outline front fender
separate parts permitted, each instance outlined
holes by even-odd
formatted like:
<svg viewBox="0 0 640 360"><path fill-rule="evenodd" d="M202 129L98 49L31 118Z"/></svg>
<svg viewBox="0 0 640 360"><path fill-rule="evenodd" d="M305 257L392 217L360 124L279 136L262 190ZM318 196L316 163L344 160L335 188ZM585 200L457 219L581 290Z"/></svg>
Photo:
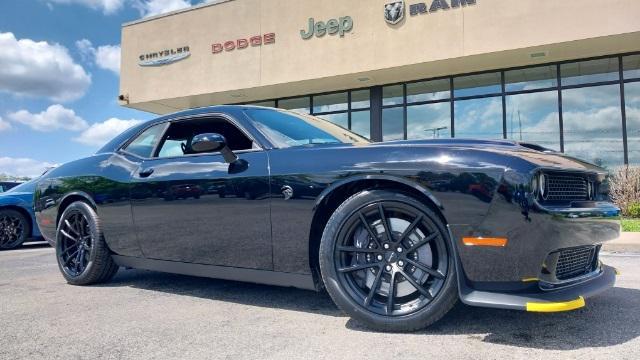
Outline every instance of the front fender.
<svg viewBox="0 0 640 360"><path fill-rule="evenodd" d="M410 187L421 193L432 201L435 206L442 210L443 206L440 201L436 198L430 190L418 183L412 182L405 178L391 175L379 174L362 174L349 177L333 183L322 191L316 200L314 207L314 213L330 193L343 186L360 181L367 181L376 180L393 182Z"/></svg>

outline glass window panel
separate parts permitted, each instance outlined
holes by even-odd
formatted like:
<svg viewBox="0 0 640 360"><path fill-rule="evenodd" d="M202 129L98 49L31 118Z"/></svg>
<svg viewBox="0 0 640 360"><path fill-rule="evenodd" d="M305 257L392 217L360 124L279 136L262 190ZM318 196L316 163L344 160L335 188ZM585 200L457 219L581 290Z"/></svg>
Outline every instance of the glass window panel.
<svg viewBox="0 0 640 360"><path fill-rule="evenodd" d="M634 55L632 56L628 56L623 58L623 67L624 73L623 75L625 79L640 78L640 55Z"/></svg>
<svg viewBox="0 0 640 360"><path fill-rule="evenodd" d="M370 92L368 89L366 90L351 91L351 109L361 109L370 107Z"/></svg>
<svg viewBox="0 0 640 360"><path fill-rule="evenodd" d="M247 105L259 106L268 107L275 107L275 101L263 101L259 102L247 103Z"/></svg>
<svg viewBox="0 0 640 360"><path fill-rule="evenodd" d="M317 116L321 118L329 121L346 129L348 129L348 114L346 113L339 113L337 114L331 114L319 115Z"/></svg>
<svg viewBox="0 0 640 360"><path fill-rule="evenodd" d="M306 96L308 97L303 97L287 99L279 99L278 104L279 108L295 111L300 113L309 114L310 112L310 97Z"/></svg>
<svg viewBox="0 0 640 360"><path fill-rule="evenodd" d="M382 121L383 141L401 140L404 139L404 127L403 114L404 112L402 106L397 108L393 108L383 109L382 116Z"/></svg>
<svg viewBox="0 0 640 360"><path fill-rule="evenodd" d="M330 94L315 96L313 98L313 112L316 113L328 112L337 111L343 111L348 109L348 96L346 91L341 93Z"/></svg>
<svg viewBox="0 0 640 360"><path fill-rule="evenodd" d="M506 96L507 136L509 139L537 144L550 149L560 151L560 138L558 104L558 95L557 91Z"/></svg>
<svg viewBox="0 0 640 360"><path fill-rule="evenodd" d="M505 72L505 83L506 91L518 91L529 90L553 87L557 87L557 70L555 65L551 65L549 66L545 66L528 68L508 71Z"/></svg>
<svg viewBox="0 0 640 360"><path fill-rule="evenodd" d="M620 101L620 85L603 86L563 90L562 95L563 102L564 146L565 152L571 155L610 169L623 164L624 156L623 152L622 123Z"/></svg>
<svg viewBox="0 0 640 360"><path fill-rule="evenodd" d="M351 130L356 133L367 138L370 138L370 113L369 109L364 111L356 111L351 113Z"/></svg>
<svg viewBox="0 0 640 360"><path fill-rule="evenodd" d="M455 137L460 138L493 139L503 139L502 109L502 101L500 97L493 97L487 98L458 101L454 102L455 120Z"/></svg>
<svg viewBox="0 0 640 360"><path fill-rule="evenodd" d="M619 79L619 67L618 58L607 58L605 59L593 60L573 63L563 64L561 66L562 86L566 86L597 82L617 80Z"/></svg>
<svg viewBox="0 0 640 360"><path fill-rule="evenodd" d="M398 105L403 104L404 100L404 90L402 85L395 85L391 86L387 86L383 87L383 106L392 105Z"/></svg>
<svg viewBox="0 0 640 360"><path fill-rule="evenodd" d="M451 119L449 102L421 105L416 105L407 107L407 139L420 139L451 138L450 128Z"/></svg>
<svg viewBox="0 0 640 360"><path fill-rule="evenodd" d="M454 97L483 95L495 93L501 93L501 74L497 72L495 73L489 73L458 77L454 77Z"/></svg>
<svg viewBox="0 0 640 360"><path fill-rule="evenodd" d="M159 124L153 126L146 130L142 133L135 139L129 144L128 144L124 150L128 152L136 155L143 158L147 158L151 157L153 149L159 140L162 134L166 124Z"/></svg>
<svg viewBox="0 0 640 360"><path fill-rule="evenodd" d="M628 155L629 165L640 166L640 83L627 83L625 86L625 99L627 122Z"/></svg>
<svg viewBox="0 0 640 360"><path fill-rule="evenodd" d="M439 80L427 81L407 84L407 103L447 99L450 97L450 83L449 79L441 79Z"/></svg>

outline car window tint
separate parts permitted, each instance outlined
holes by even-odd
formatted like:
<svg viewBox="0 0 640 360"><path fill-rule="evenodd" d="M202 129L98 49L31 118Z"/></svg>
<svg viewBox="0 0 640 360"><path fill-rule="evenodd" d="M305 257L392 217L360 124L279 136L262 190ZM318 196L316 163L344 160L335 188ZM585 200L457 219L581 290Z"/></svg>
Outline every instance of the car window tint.
<svg viewBox="0 0 640 360"><path fill-rule="evenodd" d="M275 145L280 148L299 146L314 144L338 144L342 143L357 144L368 143L368 140L344 128L322 119L316 117L283 111L263 109L248 109L246 112L252 119L256 127Z"/></svg>
<svg viewBox="0 0 640 360"><path fill-rule="evenodd" d="M159 148L158 157L171 157L187 155L196 153L190 149L192 140L196 135L208 133L214 133L219 134L225 137L227 144L232 151L249 150L253 148L253 142L239 129L233 124L227 120L222 118L201 118L199 119L185 120L172 123L162 139L161 144Z"/></svg>
<svg viewBox="0 0 640 360"><path fill-rule="evenodd" d="M155 145L158 141L161 135L164 128L165 124L159 124L154 126L153 126L143 132L134 140L128 145L123 149L127 152L145 158L151 157L151 154Z"/></svg>

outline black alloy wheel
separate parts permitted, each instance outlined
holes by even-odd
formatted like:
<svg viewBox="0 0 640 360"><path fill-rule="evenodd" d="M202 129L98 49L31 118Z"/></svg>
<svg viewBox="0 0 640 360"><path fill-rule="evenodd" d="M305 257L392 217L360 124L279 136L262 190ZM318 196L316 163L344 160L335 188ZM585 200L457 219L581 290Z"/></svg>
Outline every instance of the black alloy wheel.
<svg viewBox="0 0 640 360"><path fill-rule="evenodd" d="M454 261L450 251L447 233L441 220L433 211L418 201L406 195L382 190L361 192L348 199L338 208L329 221L323 235L321 247L321 271L328 291L336 303L351 316L373 328L388 331L409 331L425 327L441 318L457 301Z"/></svg>
<svg viewBox="0 0 640 360"><path fill-rule="evenodd" d="M118 269L104 240L97 215L91 206L83 202L75 202L68 206L61 216L58 226L56 240L56 252L59 269L68 282L75 285L86 285L108 281L114 276Z"/></svg>
<svg viewBox="0 0 640 360"><path fill-rule="evenodd" d="M89 262L94 241L87 218L79 210L69 212L60 224L59 233L63 235L58 240L60 251L58 255L62 270L68 275L72 277L76 277L83 273Z"/></svg>
<svg viewBox="0 0 640 360"><path fill-rule="evenodd" d="M22 245L29 235L30 231L30 225L24 215L17 211L12 209L7 209L3 210L0 210L0 250L7 250L14 249Z"/></svg>

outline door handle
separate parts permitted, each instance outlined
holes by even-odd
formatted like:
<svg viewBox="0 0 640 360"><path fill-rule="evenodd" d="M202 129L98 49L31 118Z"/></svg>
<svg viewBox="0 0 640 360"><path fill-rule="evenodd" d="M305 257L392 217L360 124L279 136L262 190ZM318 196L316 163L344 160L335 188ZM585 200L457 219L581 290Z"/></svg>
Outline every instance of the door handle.
<svg viewBox="0 0 640 360"><path fill-rule="evenodd" d="M139 171L139 176L143 178L149 177L154 171L154 169L152 168L147 168Z"/></svg>

